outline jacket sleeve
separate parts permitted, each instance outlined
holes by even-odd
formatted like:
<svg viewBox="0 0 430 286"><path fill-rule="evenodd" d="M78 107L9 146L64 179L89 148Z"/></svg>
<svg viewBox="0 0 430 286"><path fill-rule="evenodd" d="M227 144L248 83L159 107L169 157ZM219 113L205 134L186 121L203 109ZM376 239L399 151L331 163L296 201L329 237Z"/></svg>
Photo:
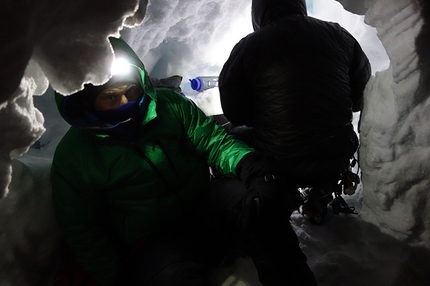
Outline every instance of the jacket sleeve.
<svg viewBox="0 0 430 286"><path fill-rule="evenodd" d="M100 199L95 191L90 188L84 180L86 169L84 164L80 166L71 162L81 161L74 155L70 155L70 148L68 152L62 152L61 147L55 152L51 171L52 193L55 212L59 223L65 234L67 243L76 259L93 278L100 285L112 285L119 277L121 270L121 259L119 250L114 246L115 244L113 240L114 236L107 232L113 228L108 223L108 215L106 211L100 203ZM70 156L75 156L73 161L70 160Z"/></svg>
<svg viewBox="0 0 430 286"><path fill-rule="evenodd" d="M361 111L363 106L363 92L368 81L371 75L371 67L369 61L367 57L363 51L359 43L353 38L354 45L353 46L351 63L350 64L350 75L349 73L350 81L351 99L353 103L352 109L354 113L355 112ZM349 37L353 36L348 33Z"/></svg>
<svg viewBox="0 0 430 286"><path fill-rule="evenodd" d="M230 122L237 126L243 125L252 126L253 118L253 102L250 97L252 93L251 94L250 85L246 82L250 80L247 76L246 61L243 61L244 46L246 42L244 38L234 47L229 58L224 65L219 76L219 87L221 103L224 115L228 118Z"/></svg>
<svg viewBox="0 0 430 286"><path fill-rule="evenodd" d="M244 143L235 139L233 136L229 135L225 129L203 113L203 112L194 102L187 98L180 96L176 96L174 100L176 101L174 110L171 112L175 112L178 120L182 121L185 134L185 145L199 156L205 160L209 166L213 167L224 176L233 177L237 177L236 169L237 165L243 156L255 150Z"/></svg>

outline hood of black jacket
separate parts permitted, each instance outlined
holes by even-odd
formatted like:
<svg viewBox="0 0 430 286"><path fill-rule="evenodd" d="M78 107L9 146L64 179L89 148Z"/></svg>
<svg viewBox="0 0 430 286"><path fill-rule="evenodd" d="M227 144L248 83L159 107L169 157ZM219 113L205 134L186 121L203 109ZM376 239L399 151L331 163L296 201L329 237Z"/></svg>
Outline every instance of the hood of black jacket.
<svg viewBox="0 0 430 286"><path fill-rule="evenodd" d="M303 15L307 15L307 11L306 4L305 0L252 0L252 8L251 12L252 16L252 22L254 31L258 30L276 20L283 17L290 15L298 14Z"/></svg>

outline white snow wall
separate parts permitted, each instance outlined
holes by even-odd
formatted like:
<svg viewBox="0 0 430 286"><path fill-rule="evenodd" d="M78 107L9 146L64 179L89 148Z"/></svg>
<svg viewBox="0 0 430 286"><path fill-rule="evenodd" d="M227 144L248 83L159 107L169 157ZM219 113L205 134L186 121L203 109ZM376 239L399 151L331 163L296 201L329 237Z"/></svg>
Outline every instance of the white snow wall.
<svg viewBox="0 0 430 286"><path fill-rule="evenodd" d="M359 150L359 157L362 170L363 194L363 207L361 215L363 219L379 226L383 231L411 244L424 246L430 249L430 163L430 106L428 80L429 63L426 59L429 47L428 36L429 30L424 20L428 14L428 8L422 2L411 0L378 0L365 14L365 22L375 27L391 61L390 69L378 73L369 82L366 88L364 109L362 113L360 129L361 146ZM418 36L423 43L415 44Z"/></svg>

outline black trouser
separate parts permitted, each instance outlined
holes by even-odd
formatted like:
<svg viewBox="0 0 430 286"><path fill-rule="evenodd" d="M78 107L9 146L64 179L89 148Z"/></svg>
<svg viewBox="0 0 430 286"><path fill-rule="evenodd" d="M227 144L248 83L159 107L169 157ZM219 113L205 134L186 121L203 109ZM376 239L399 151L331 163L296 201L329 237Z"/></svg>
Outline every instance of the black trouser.
<svg viewBox="0 0 430 286"><path fill-rule="evenodd" d="M169 229L148 238L140 249L136 251L132 259L130 271L133 281L130 285L161 286L178 286L182 285L199 286L213 285L209 274L212 267L219 267L226 258L234 258L238 255L248 255L252 257L263 285L288 285L289 281L295 283L297 277L290 276L304 275L308 277L304 280L300 277L300 281L314 281L313 276L306 263L306 258L299 248L299 243L295 234L288 222L288 218L283 218L278 221L269 221L254 238L250 239L243 236L237 226L237 220L246 189L241 181L233 179L220 179L212 184L207 201L197 213L185 222L176 224ZM304 283L290 285L315 285L315 283Z"/></svg>

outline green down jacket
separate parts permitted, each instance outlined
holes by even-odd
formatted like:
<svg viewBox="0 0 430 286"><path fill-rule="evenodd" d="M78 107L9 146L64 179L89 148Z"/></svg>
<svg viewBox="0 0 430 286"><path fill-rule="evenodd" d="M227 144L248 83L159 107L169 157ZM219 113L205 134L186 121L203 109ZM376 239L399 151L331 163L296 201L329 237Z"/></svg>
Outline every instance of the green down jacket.
<svg viewBox="0 0 430 286"><path fill-rule="evenodd" d="M54 206L59 223L64 230L69 245L78 260L95 278L101 285L108 285L116 279L123 263L118 245L125 245L132 247L144 237L159 230L163 226L182 218L184 214L196 208L202 195L206 191L210 180L209 165L227 177L236 177L236 166L243 156L254 150L235 140L221 127L208 117L190 100L167 88L154 88L149 81L149 77L145 74L143 65L139 60L145 92L143 116L138 136L133 140L118 140L91 126L83 126L80 118L66 118L72 126L62 139L57 148L53 160L51 173ZM63 116L73 107L63 103L67 97L56 94L57 102ZM113 39L114 48L122 45L121 41Z"/></svg>

